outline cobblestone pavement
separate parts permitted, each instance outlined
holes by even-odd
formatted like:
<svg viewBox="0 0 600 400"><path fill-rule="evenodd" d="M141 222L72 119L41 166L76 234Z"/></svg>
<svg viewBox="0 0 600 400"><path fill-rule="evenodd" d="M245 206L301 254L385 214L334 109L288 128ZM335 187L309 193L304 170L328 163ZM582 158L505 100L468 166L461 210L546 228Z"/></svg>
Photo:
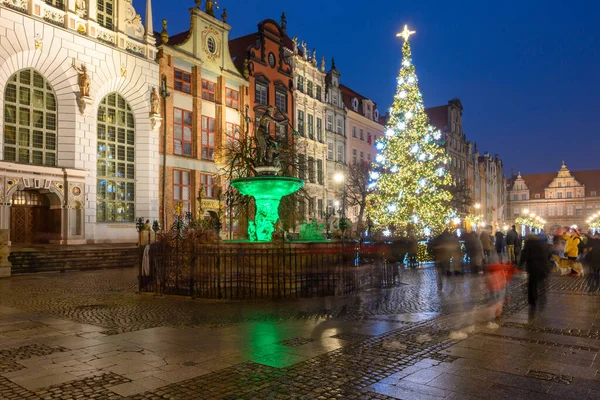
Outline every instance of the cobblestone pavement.
<svg viewBox="0 0 600 400"><path fill-rule="evenodd" d="M136 295L135 270L113 270L20 276L0 281L0 399L375 399L468 399L472 398L551 399L600 399L599 359L600 295L588 292L585 278L555 277L549 282L545 309L532 313L526 308L522 280L518 278L513 282L500 329L487 329L483 324L484 276L446 278L439 293L434 269L401 270L399 286L349 297L269 302L208 301ZM449 332L460 329L469 336L464 340L449 340Z"/></svg>

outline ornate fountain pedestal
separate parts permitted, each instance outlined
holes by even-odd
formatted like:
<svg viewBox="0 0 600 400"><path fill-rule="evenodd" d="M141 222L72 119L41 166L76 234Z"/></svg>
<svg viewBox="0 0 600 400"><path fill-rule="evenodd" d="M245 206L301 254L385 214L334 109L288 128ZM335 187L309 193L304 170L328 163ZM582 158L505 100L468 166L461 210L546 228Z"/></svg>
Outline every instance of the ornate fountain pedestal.
<svg viewBox="0 0 600 400"><path fill-rule="evenodd" d="M298 178L269 175L262 175L254 177L233 179L230 184L243 195L251 196L255 199L256 207L256 211L255 220L249 222L248 232L250 241L261 242L271 242L274 230L274 226L279 218L278 209L282 197L283 197L294 193L304 186L304 181Z"/></svg>

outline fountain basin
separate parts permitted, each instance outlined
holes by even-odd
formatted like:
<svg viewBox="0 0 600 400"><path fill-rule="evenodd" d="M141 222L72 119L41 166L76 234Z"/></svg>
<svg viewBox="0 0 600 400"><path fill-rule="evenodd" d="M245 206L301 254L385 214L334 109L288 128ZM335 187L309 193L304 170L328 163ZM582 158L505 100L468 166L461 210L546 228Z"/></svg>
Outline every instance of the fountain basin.
<svg viewBox="0 0 600 400"><path fill-rule="evenodd" d="M250 241L267 242L271 241L275 223L279 218L278 209L281 198L294 193L304 186L304 181L298 178L266 175L253 177L233 179L230 184L243 195L251 196L255 199L256 207L256 211L255 220L249 222L248 232Z"/></svg>

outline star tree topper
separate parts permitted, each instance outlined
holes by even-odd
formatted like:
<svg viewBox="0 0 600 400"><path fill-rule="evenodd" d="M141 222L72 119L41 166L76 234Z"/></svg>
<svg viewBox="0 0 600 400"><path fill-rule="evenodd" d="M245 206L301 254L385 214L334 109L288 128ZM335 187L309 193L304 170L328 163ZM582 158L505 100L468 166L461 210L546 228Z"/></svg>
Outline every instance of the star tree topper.
<svg viewBox="0 0 600 400"><path fill-rule="evenodd" d="M409 30L407 25L405 25L403 31L397 34L396 36L399 37L401 37L405 40L403 41L408 41L409 37L415 33L416 33L415 31L411 31Z"/></svg>

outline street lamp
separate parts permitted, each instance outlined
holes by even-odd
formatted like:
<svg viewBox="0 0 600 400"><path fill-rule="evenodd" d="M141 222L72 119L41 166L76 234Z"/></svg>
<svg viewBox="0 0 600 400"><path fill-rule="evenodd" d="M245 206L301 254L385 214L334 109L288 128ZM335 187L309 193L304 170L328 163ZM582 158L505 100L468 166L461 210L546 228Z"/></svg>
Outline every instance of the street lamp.
<svg viewBox="0 0 600 400"><path fill-rule="evenodd" d="M475 209L479 210L481 208L481 204L479 203L475 203L474 208L475 206Z"/></svg>

